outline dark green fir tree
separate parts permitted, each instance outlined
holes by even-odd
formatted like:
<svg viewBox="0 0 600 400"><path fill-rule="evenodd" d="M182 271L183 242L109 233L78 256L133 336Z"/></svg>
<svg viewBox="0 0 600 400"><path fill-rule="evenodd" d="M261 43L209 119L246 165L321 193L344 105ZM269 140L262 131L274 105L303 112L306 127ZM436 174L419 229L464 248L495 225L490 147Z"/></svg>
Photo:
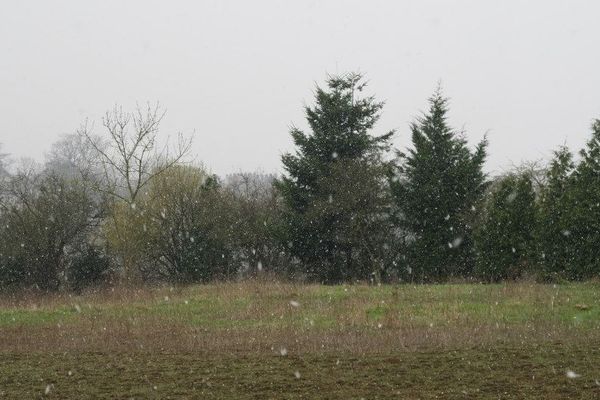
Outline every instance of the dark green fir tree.
<svg viewBox="0 0 600 400"><path fill-rule="evenodd" d="M329 77L326 88L317 87L315 95L315 105L304 108L310 130L309 134L295 127L290 131L296 148L295 154L285 154L281 157L286 174L275 183L283 201L283 222L281 232L282 239L287 243L293 256L299 260L299 270L327 284L353 279L366 279L384 268L384 252L389 235L392 231L388 218L391 201L388 179L392 170L391 164L384 160L393 131L377 137L370 132L379 118L383 103L377 101L371 96L361 96L366 85L359 73L350 75Z"/></svg>
<svg viewBox="0 0 600 400"><path fill-rule="evenodd" d="M471 221L476 205L485 189L485 173L481 170L485 160L487 143L486 138L477 145L474 151L470 150L463 135L449 127L447 122L448 102L439 88L429 100L430 107L428 112L411 125L412 135L412 145L407 154L398 153L400 169L393 186L397 207L401 210L398 226L407 234L408 252L404 269L410 273L411 279L418 281L440 281L452 276L465 276L472 272L474 261Z"/></svg>
<svg viewBox="0 0 600 400"><path fill-rule="evenodd" d="M475 231L476 267L475 275L480 279L487 282L496 282L509 279L518 279L526 273L534 272L536 261L535 255L536 197L531 179L528 174L516 175L512 174L502 178L493 185L484 202L481 221L477 225Z"/></svg>

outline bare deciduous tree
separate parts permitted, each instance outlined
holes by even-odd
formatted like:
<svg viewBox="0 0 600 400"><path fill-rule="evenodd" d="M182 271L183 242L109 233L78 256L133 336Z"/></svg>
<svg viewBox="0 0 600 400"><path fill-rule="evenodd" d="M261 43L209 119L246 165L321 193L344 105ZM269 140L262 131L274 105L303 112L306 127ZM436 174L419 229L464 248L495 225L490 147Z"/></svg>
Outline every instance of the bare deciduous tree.
<svg viewBox="0 0 600 400"><path fill-rule="evenodd" d="M157 103L154 107L149 104L144 108L137 107L134 112L125 112L122 107L116 106L105 114L102 120L105 134L100 136L94 135L91 127L86 121L78 132L94 150L97 160L96 169L100 171L101 179L96 189L119 203L127 204L128 212L137 213L136 202L144 190L155 178L184 160L191 148L192 136L184 137L180 132L175 144L171 145L168 139L162 142L159 137L159 127L165 113ZM117 229L114 233L121 244L118 256L122 261L122 278L129 282L141 280L141 260L136 258L136 244L130 242L127 236L127 229ZM122 227L115 212L110 212L115 228ZM119 204L114 204L116 209L120 208Z"/></svg>
<svg viewBox="0 0 600 400"><path fill-rule="evenodd" d="M512 164L512 171L504 175L515 174L521 176L527 176L532 180L534 190L537 194L547 183L547 172L548 168L544 160L536 160L532 161L525 161L520 164Z"/></svg>
<svg viewBox="0 0 600 400"><path fill-rule="evenodd" d="M159 126L165 114L158 104L152 106L148 104L144 109L139 107L133 112L125 112L122 107L116 106L103 117L102 124L106 131L107 137L94 136L90 125L86 122L80 129L78 133L86 138L97 154L98 162L104 178L104 183L101 190L121 200L133 205L141 191L153 178L184 159L191 149L192 136L185 137L179 132L177 141L173 147L167 140L162 146L158 139Z"/></svg>

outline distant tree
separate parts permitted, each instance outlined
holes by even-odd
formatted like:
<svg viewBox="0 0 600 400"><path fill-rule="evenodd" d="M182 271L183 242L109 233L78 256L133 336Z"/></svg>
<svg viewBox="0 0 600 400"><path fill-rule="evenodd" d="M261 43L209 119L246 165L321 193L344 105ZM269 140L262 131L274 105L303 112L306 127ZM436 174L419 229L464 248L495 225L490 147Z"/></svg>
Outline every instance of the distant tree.
<svg viewBox="0 0 600 400"><path fill-rule="evenodd" d="M0 152L0 205L4 202L6 197L8 193L6 186L9 180L9 173L7 169L7 154ZM0 210L0 225L2 225L2 214ZM0 146L1 149L1 143Z"/></svg>
<svg viewBox="0 0 600 400"><path fill-rule="evenodd" d="M413 147L405 154L399 153L400 171L393 184L394 195L400 212L399 227L411 234L406 268L411 271L415 279L422 281L440 280L452 276L464 276L470 274L474 263L471 219L472 210L484 191L485 185L485 175L482 170L486 155L487 140L483 139L472 152L467 146L466 139L447 125L448 100L442 96L440 89L429 99L430 111L411 125Z"/></svg>
<svg viewBox="0 0 600 400"><path fill-rule="evenodd" d="M508 174L520 176L528 176L531 181L534 192L539 195L543 189L547 184L548 172L545 161L541 160L536 160L534 161L524 161L517 165L515 163L512 167L511 170Z"/></svg>
<svg viewBox="0 0 600 400"><path fill-rule="evenodd" d="M8 175L7 166L7 161L6 161L8 154L0 152L0 179ZM1 142L0 145L0 151L2 147L2 146Z"/></svg>
<svg viewBox="0 0 600 400"><path fill-rule="evenodd" d="M50 151L46 155L44 169L68 179L78 179L89 184L91 188L95 189L102 185L103 173L101 166L98 162L98 154L96 149L84 135L76 134L71 134L63 135L59 140L52 144ZM93 135L94 142L100 143L101 139Z"/></svg>
<svg viewBox="0 0 600 400"><path fill-rule="evenodd" d="M169 147L168 143L161 147L158 136L160 124L165 114L158 106L152 107L148 105L146 109L139 108L133 112L126 112L119 106L106 113L102 121L107 137L93 135L90 126L86 123L80 129L78 134L85 138L90 146L94 149L101 169L104 175L104 184L100 189L129 204L133 204L144 188L153 178L184 159L191 149L192 137L187 138L180 134L174 148Z"/></svg>
<svg viewBox="0 0 600 400"><path fill-rule="evenodd" d="M108 216L108 210L112 197L107 193L97 189L103 185L103 172L98 161L98 155L96 150L85 136L76 133L64 135L56 142L52 144L50 151L46 153L43 173L53 175L65 180L77 182L79 187L92 201L96 209L95 213L98 224L94 229L90 229L86 243L79 248L77 252L69 254L66 272L66 277L69 288L80 291L87 287L113 278L115 264L112 259L107 253L106 241L102 234L101 225ZM94 137L98 142L101 138Z"/></svg>
<svg viewBox="0 0 600 400"><path fill-rule="evenodd" d="M371 135L371 131L378 120L383 104L370 97L360 97L366 85L360 74L350 74L345 76L328 78L326 90L317 86L315 96L316 106L304 108L311 132L307 134L295 127L290 131L296 147L296 154L284 154L282 160L286 173L275 185L283 201L283 241L288 244L291 254L299 259L308 273L324 282L332 283L354 278L365 278L355 274L359 271L378 269L377 261L368 258L364 244L376 227L372 221L380 218L382 211L377 194L366 197L353 176L342 168L348 166L358 173L369 171L367 175L357 175L361 180L360 184L367 184L366 176L373 180L367 186L372 188L384 180L386 171L391 167L383 160L383 155L388 149L393 131L380 136ZM357 217L354 213L359 204L361 208L361 219L367 222L361 225L357 222L353 233L348 230L348 222ZM336 207L334 204L344 204L348 207Z"/></svg>
<svg viewBox="0 0 600 400"><path fill-rule="evenodd" d="M122 202L114 212L116 217L106 227L108 240L120 251L119 246L132 245L127 251L140 262L137 263L143 278L164 280L176 283L187 283L205 281L218 277L226 277L236 272L232 259L232 249L233 221L231 199L221 193L216 178L198 167L175 165L154 178L145 193L139 196L135 208L127 207ZM129 242L125 243L120 240L117 231L129 237ZM115 228L114 223L121 224Z"/></svg>
<svg viewBox="0 0 600 400"><path fill-rule="evenodd" d="M535 265L535 246L536 210L535 195L531 178L528 174L516 175L512 174L501 178L493 185L484 203L482 220L477 224L474 235L475 239L476 261L475 275L483 280L493 282L521 277L525 272L532 272Z"/></svg>
<svg viewBox="0 0 600 400"><path fill-rule="evenodd" d="M191 149L192 138L179 135L174 147L169 146L168 142L161 146L159 135L159 126L165 114L158 106L152 107L148 105L146 109L139 108L133 112L126 112L118 106L105 114L102 124L105 129L106 136L95 136L87 123L82 126L78 133L95 152L97 163L95 169L101 171L101 178L96 186L98 191L111 198L114 203L113 209L129 209L128 213L136 211L136 202L154 179L184 159ZM133 254L138 252L127 235L128 229L113 231L121 243L117 248L123 251L116 255L120 258L122 269L121 278L128 282L140 280L138 260ZM113 228L123 227L119 220L112 223ZM114 219L117 213L109 216Z"/></svg>
<svg viewBox="0 0 600 400"><path fill-rule="evenodd" d="M57 290L65 280L66 272L69 266L70 255L78 253L86 244L89 233L97 224L99 219L97 206L79 182L75 180L68 180L54 174L42 173L32 170L23 170L13 175L4 189L6 192L0 205L0 211L3 223L0 227L0 269L2 273L1 279L4 285L34 285L44 290Z"/></svg>

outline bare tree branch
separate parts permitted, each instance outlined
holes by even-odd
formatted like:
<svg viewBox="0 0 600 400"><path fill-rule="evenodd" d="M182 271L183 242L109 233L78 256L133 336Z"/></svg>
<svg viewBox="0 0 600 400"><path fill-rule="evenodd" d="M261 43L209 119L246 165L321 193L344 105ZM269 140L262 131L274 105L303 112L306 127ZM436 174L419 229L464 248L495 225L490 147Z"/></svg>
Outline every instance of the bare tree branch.
<svg viewBox="0 0 600 400"><path fill-rule="evenodd" d="M93 136L87 122L80 128L79 133L84 136L96 152L104 177L104 187L99 190L127 203L131 204L135 202L141 191L152 179L177 163L181 162L189 154L192 143L192 136L186 137L179 133L176 145L172 147L167 137L165 145L159 149L157 145L160 124L165 115L166 111L162 111L158 102L155 106L147 105L144 109L138 106L134 112L128 113L123 111L122 107L116 106L103 117L102 124L107 133L107 138L103 140L97 137Z"/></svg>

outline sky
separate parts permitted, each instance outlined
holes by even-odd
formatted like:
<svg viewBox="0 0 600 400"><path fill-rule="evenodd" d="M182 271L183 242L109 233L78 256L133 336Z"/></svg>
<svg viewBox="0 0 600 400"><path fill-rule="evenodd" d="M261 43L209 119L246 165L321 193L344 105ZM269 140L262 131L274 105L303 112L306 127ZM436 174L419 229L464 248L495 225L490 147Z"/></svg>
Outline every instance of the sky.
<svg viewBox="0 0 600 400"><path fill-rule="evenodd" d="M356 71L364 73L369 82L368 92L386 104L374 134L396 129L394 144L401 150L410 144L409 124L427 108L427 100L440 81L450 101L450 124L465 132L472 146L487 133L490 144L486 171L496 174L524 161L550 158L552 151L564 143L576 151L588 140L592 118L600 118L600 2L594 1L465 1L354 1L348 0L282 1L155 1L147 0L49 1L3 0L0 4L0 141L4 153L41 160L59 136L74 132L86 118L95 122L95 133L103 134L99 118L116 104L132 110L138 104L159 102L167 112L161 126L161 135L194 134L193 157L219 175L243 171L282 172L280 154L293 150L289 126L306 127L302 107L312 104L315 85L323 85L327 75Z"/></svg>

